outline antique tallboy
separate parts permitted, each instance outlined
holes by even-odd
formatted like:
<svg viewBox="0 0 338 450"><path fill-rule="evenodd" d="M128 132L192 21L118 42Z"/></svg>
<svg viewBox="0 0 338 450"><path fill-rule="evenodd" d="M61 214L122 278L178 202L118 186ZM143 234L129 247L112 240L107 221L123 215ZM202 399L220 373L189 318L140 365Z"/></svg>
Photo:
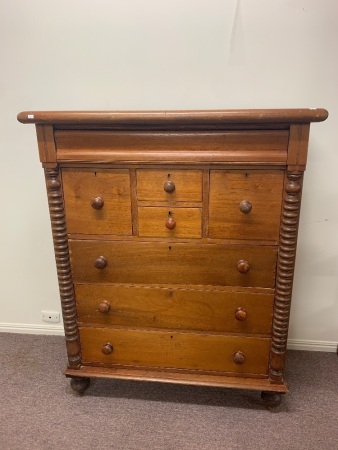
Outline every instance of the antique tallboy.
<svg viewBox="0 0 338 450"><path fill-rule="evenodd" d="M287 388L284 378L284 369L303 177L306 164L310 123L326 120L328 113L323 109L260 110L99 112L23 112L18 115L19 122L36 124L39 153L45 173L68 356L67 374L75 391L82 393L89 385L90 377L98 377L167 382L261 390L263 399L271 406L279 403Z"/></svg>

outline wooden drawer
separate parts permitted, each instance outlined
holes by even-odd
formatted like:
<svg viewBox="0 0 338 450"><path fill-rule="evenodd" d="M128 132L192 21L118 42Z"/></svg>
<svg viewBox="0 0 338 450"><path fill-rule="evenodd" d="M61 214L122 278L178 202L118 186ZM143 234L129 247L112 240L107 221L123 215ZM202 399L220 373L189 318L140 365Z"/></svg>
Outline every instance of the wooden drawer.
<svg viewBox="0 0 338 450"><path fill-rule="evenodd" d="M131 327L162 328L213 331L224 332L269 334L271 330L273 299L273 294L265 294L248 292L237 292L232 289L227 291L221 290L194 289L187 287L178 288L164 287L149 287L102 285L75 285L78 319L80 323L95 323L109 326L114 325Z"/></svg>
<svg viewBox="0 0 338 450"><path fill-rule="evenodd" d="M76 169L64 169L62 173L67 229L68 233L89 234L95 234L132 235L132 230L130 187L130 179L128 170L100 170L88 169L84 170ZM103 206L101 201L97 198L103 199Z"/></svg>
<svg viewBox="0 0 338 450"><path fill-rule="evenodd" d="M209 221L209 238L256 239L277 241L279 237L280 218L284 175L284 171L255 171L251 170L235 171L225 171L211 170L210 175L210 198Z"/></svg>
<svg viewBox="0 0 338 450"><path fill-rule="evenodd" d="M137 196L138 200L151 201L180 202L180 201L195 202L202 202L202 170L137 170ZM169 182L171 183L170 188L164 185ZM166 192L165 188L173 191Z"/></svg>
<svg viewBox="0 0 338 450"><path fill-rule="evenodd" d="M157 331L130 329L91 328L80 328L80 332L83 363L87 364L122 365L161 367L208 371L217 371L241 373L267 374L268 366L270 339L191 333L182 333L174 331ZM234 355L239 352L244 355L244 362L240 364L234 363ZM103 354L102 349L106 344L110 344L113 349L111 354Z"/></svg>
<svg viewBox="0 0 338 450"><path fill-rule="evenodd" d="M270 246L255 246L177 243L151 242L102 241L78 240L69 240L70 254L74 281L80 283L103 283L174 284L220 285L241 286L252 286L274 288L277 248ZM94 262L100 257L104 257L107 265L102 269L94 268ZM245 260L248 264L249 272L243 273L238 270L238 265L242 271ZM104 263L104 260L100 259L96 264Z"/></svg>
<svg viewBox="0 0 338 450"><path fill-rule="evenodd" d="M201 238L202 228L202 216L200 208L188 208L166 207L142 207L138 209L138 222L139 236L148 237L182 238Z"/></svg>

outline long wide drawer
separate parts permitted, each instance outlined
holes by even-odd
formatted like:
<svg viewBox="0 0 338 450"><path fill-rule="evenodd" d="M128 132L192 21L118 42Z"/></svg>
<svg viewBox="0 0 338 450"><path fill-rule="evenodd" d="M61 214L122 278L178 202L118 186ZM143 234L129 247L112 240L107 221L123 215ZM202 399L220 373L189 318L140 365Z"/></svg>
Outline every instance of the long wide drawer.
<svg viewBox="0 0 338 450"><path fill-rule="evenodd" d="M84 364L123 365L157 367L163 367L196 370L230 372L235 373L248 373L266 375L268 370L270 339L206 334L128 329L89 328L80 328L82 359Z"/></svg>
<svg viewBox="0 0 338 450"><path fill-rule="evenodd" d="M275 282L275 271L277 248L270 246L250 246L211 244L194 244L182 243L107 241L69 240L72 270L74 282L81 283L164 284L183 284L243 286L252 286L274 288Z"/></svg>
<svg viewBox="0 0 338 450"><path fill-rule="evenodd" d="M75 284L78 318L79 322L85 324L93 323L111 326L119 326L145 328L163 328L208 331L223 332L269 334L271 329L273 302L273 294L265 294L248 291L237 292L232 289L222 290L194 289L187 287L176 288L168 287L154 287Z"/></svg>

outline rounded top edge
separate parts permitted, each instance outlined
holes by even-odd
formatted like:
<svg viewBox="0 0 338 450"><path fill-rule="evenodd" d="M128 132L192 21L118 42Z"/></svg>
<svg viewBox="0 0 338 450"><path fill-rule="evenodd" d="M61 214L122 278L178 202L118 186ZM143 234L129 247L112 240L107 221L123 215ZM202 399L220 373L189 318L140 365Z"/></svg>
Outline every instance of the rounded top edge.
<svg viewBox="0 0 338 450"><path fill-rule="evenodd" d="M328 111L323 108L308 108L306 109L249 109L227 110L193 110L143 111L26 111L20 112L17 116L17 120L22 123L43 124L116 124L144 124L142 125L151 124L197 124L202 123L222 125L221 124L237 123L241 124L250 123L304 123L325 121L328 116Z"/></svg>

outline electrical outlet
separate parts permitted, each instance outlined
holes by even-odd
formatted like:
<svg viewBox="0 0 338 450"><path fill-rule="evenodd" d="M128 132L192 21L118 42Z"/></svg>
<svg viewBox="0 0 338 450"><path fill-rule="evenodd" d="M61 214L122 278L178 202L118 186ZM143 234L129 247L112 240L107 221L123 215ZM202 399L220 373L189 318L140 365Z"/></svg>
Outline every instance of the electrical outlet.
<svg viewBox="0 0 338 450"><path fill-rule="evenodd" d="M60 321L60 313L55 311L46 311L42 310L41 313L42 317L42 321L52 323L59 323Z"/></svg>

